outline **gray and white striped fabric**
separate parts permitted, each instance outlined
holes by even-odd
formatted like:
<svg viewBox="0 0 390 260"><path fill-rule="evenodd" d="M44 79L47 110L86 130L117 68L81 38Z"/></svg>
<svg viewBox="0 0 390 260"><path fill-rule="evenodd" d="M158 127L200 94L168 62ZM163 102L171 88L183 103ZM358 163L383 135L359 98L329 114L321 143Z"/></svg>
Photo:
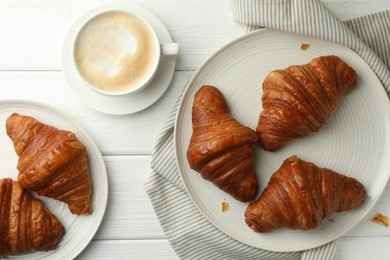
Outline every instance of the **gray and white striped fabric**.
<svg viewBox="0 0 390 260"><path fill-rule="evenodd" d="M185 190L176 166L173 143L173 128L180 97L168 118L157 141L152 158L152 172L144 185L163 229L173 248L181 259L224 259L228 260L245 259L290 259L313 260L334 260L337 247L337 240L320 247L302 252L280 253L263 250L246 245L226 235L210 223L195 207ZM371 67L375 71L390 97L390 10L356 19L350 21L342 22L336 17L320 2L315 0L230 0L234 18L237 22L247 24L249 30L261 27L267 27L319 38L345 45L357 52Z"/></svg>

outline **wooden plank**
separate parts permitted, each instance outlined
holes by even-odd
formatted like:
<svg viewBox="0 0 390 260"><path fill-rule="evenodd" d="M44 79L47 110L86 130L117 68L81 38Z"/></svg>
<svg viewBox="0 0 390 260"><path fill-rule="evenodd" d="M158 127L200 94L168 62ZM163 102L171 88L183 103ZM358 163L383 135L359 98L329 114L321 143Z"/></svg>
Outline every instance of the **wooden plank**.
<svg viewBox="0 0 390 260"><path fill-rule="evenodd" d="M176 72L170 86L164 95L154 104L150 107L140 112L134 114L122 116L115 116L103 114L95 111L83 104L79 97L75 95L66 82L61 72L3 72L0 72L0 84L2 89L6 90L1 93L0 100L15 99L19 99L35 101L43 103L61 111L76 120L91 136L99 147L102 153L106 155L115 154L150 154L161 129L177 99L186 83L191 77L194 72Z"/></svg>
<svg viewBox="0 0 390 260"><path fill-rule="evenodd" d="M90 259L97 260L102 259L100 260L113 259L118 260L122 259L153 260L177 260L179 259L167 240L114 240L96 241L96 240L91 242L88 246L76 259L83 260Z"/></svg>
<svg viewBox="0 0 390 260"><path fill-rule="evenodd" d="M158 221L147 194L143 188L143 184L151 172L150 163L151 156L110 156L104 158L108 174L109 184L109 195L106 213L102 222L100 228L95 237L98 239L145 239L166 238Z"/></svg>
<svg viewBox="0 0 390 260"><path fill-rule="evenodd" d="M92 0L78 1L55 1L23 0L18 1L6 0L0 2L0 32L3 39L0 43L0 70L61 70L61 51L64 38L68 29L81 14L96 6L112 2L107 0L97 2ZM245 33L245 27L234 22L231 16L229 3L224 0L205 1L207 0L197 1L185 0L181 1L171 0L160 0L157 5L155 0L134 0L130 2L136 4L148 10L160 18L170 32L173 39L181 45L181 51L178 57L176 69L181 70L194 70L207 58L224 44Z"/></svg>
<svg viewBox="0 0 390 260"><path fill-rule="evenodd" d="M105 241L92 241L86 249L79 255L78 259L132 259L178 259L178 258L167 240L121 240L111 241L107 240ZM351 260L349 259L360 260L372 259L379 260L385 260L390 259L390 252L388 249L388 245L390 242L390 237L342 237L339 241L338 248L336 255L336 260Z"/></svg>
<svg viewBox="0 0 390 260"><path fill-rule="evenodd" d="M64 38L69 27L80 15L95 6L111 2L110 0L102 0L98 2L91 0L79 1L73 0L69 1L29 0L2 0L0 4L0 32L2 39L0 43L0 70L61 70L61 49ZM176 65L177 70L194 70L214 52L230 41L244 34L245 26L235 23L232 16L229 1L223 0L210 1L206 0L184 0L180 1L174 0L159 0L157 5L156 0L134 0L130 2L147 9L161 19L171 33L173 39L181 45L181 51ZM363 1L359 0L340 1L322 0L337 16L344 20L372 13L390 8L390 1L386 0Z"/></svg>
<svg viewBox="0 0 390 260"><path fill-rule="evenodd" d="M343 237L339 240L338 249L336 255L336 260L364 260L369 259L382 260L386 260L390 259L390 252L389 247L390 241L390 237Z"/></svg>
<svg viewBox="0 0 390 260"><path fill-rule="evenodd" d="M88 246L78 257L77 259L92 259L96 260L101 259L166 259L172 260L175 259L179 259L167 240L93 240ZM388 245L390 242L390 237L342 237L339 242L335 257L336 260L364 260L368 259L383 260L390 259L390 250L388 250Z"/></svg>

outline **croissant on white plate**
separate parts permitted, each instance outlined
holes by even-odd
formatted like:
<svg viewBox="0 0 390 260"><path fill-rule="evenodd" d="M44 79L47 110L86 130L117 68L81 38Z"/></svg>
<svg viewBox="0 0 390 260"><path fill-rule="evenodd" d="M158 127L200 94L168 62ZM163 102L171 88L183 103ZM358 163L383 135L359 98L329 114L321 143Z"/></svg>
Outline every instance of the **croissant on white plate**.
<svg viewBox="0 0 390 260"><path fill-rule="evenodd" d="M242 201L250 201L257 195L257 179L254 167L254 150L257 139L255 131L242 125L229 114L227 105L224 96L216 87L204 85L197 92L194 98L192 110L192 127L193 131L187 152L187 157L190 167L200 173L203 178L212 182L218 187L229 194L236 199Z"/></svg>
<svg viewBox="0 0 390 260"><path fill-rule="evenodd" d="M355 88L357 75L354 70L337 56L323 56L314 59L306 65L294 65L282 70L276 70L269 73L264 80L262 86L263 90L262 101L263 109L259 117L258 125L256 129L259 144L266 150L271 151L277 150L293 139L307 136L314 132L317 132L323 125L327 123L331 115L335 110L341 98Z"/></svg>
<svg viewBox="0 0 390 260"><path fill-rule="evenodd" d="M38 199L33 197L16 182L9 178L0 179L0 210L1 214L0 221L0 257L4 257L11 254L18 254L36 251L46 251L53 250L58 244L65 233L64 228L57 218L45 208L42 202Z"/></svg>
<svg viewBox="0 0 390 260"><path fill-rule="evenodd" d="M86 215L91 214L92 210L91 204L92 184L88 162L88 157L86 148L76 137L74 133L56 128L42 123L31 117L14 113L7 118L6 125L7 134L13 142L16 153L19 157L17 167L19 172L18 177L18 181L23 188L33 191L40 195L49 197L67 203L70 211L74 214L81 215Z"/></svg>
<svg viewBox="0 0 390 260"><path fill-rule="evenodd" d="M245 220L249 227L257 232L267 232L277 228L286 227L290 229L297 229L306 230L313 229L317 227L334 212L348 211L358 207L364 202L366 195L365 187L361 183L355 179L338 173L326 168L320 168L312 163L303 161L296 156L291 156L285 160L281 166L271 177L269 182L257 201L250 203L245 212Z"/></svg>

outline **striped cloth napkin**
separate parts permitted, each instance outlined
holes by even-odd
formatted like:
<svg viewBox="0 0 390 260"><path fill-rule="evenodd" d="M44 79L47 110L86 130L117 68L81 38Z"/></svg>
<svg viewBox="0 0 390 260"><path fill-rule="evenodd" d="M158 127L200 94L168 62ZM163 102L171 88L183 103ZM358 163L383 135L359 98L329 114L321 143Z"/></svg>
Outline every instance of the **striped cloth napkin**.
<svg viewBox="0 0 390 260"><path fill-rule="evenodd" d="M174 250L181 259L223 259L227 260L246 259L277 259L328 260L334 259L337 247L337 240L307 251L284 253L267 251L252 247L235 240L218 229L203 216L194 205L186 192L182 182L175 162L173 138L173 128L180 97L169 116L158 139L153 153L151 166L153 171L144 185L163 229ZM272 28L323 39L345 45L357 52L371 67L383 84L390 97L390 10L343 22L333 15L319 0L230 0L235 21L241 23L247 24L250 31L260 27Z"/></svg>

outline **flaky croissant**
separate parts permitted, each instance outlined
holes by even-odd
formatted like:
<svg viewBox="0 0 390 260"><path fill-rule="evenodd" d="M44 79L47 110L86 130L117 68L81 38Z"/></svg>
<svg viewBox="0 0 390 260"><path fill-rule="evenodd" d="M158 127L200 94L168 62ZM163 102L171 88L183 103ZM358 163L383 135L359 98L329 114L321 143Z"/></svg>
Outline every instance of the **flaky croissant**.
<svg viewBox="0 0 390 260"><path fill-rule="evenodd" d="M344 62L336 56L323 56L313 59L310 63L303 65L291 66L283 70L276 70L269 73L263 81L262 110L256 130L258 137L259 144L266 150L273 151L277 150L292 139L304 137L319 130L329 119L332 113L335 109L341 97L351 91L356 85L356 72Z"/></svg>
<svg viewBox="0 0 390 260"><path fill-rule="evenodd" d="M257 140L255 131L241 124L229 115L227 105L224 97L220 91L215 87L211 86L202 86L195 95L192 110L192 125L193 131L187 152L187 157L190 167L200 173L203 178L213 182L218 187L240 201L250 201L257 195L257 180L254 168L254 147Z"/></svg>
<svg viewBox="0 0 390 260"><path fill-rule="evenodd" d="M299 159L295 156L292 156L285 160L281 166L272 176L268 184L257 201L250 203L245 212L245 220L249 227L257 232L265 232L282 227L286 227L290 229L296 229L309 230L317 227L334 212L346 211L354 209L363 203L366 193L364 186L355 179L348 177L325 168L320 168L313 164Z"/></svg>
<svg viewBox="0 0 390 260"><path fill-rule="evenodd" d="M19 170L18 181L23 188L36 192L38 194L59 200L68 204L70 211L74 214L80 215L91 214L92 209L91 204L92 184L90 176L87 153L86 147L82 143L78 141L74 133L58 129L40 122L29 116L23 116L15 113L7 118L6 126L7 134L13 142L16 152L19 157L17 168Z"/></svg>
<svg viewBox="0 0 390 260"><path fill-rule="evenodd" d="M35 251L48 251L55 248L64 234L64 229L62 225L54 215L47 210L39 199L33 197L16 182L8 178L0 179L0 210L1 214L0 221L0 257L4 257L10 254L17 254Z"/></svg>

